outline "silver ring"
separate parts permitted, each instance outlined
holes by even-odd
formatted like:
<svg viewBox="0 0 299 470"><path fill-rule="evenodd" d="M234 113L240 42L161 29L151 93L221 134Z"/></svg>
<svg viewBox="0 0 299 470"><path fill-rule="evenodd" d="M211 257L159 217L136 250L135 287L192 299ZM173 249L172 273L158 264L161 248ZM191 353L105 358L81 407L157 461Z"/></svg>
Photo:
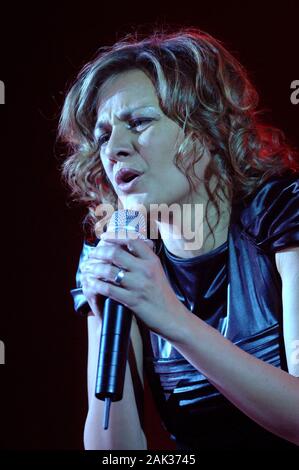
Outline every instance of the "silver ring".
<svg viewBox="0 0 299 470"><path fill-rule="evenodd" d="M115 275L114 282L119 285L120 285L123 278L124 278L125 273L121 268L116 276Z"/></svg>

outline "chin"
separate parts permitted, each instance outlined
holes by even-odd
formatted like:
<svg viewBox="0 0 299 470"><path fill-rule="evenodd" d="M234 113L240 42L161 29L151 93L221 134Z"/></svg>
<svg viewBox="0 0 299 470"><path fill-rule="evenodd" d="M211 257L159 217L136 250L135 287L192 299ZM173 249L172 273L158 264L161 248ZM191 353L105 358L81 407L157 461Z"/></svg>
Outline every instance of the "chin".
<svg viewBox="0 0 299 470"><path fill-rule="evenodd" d="M168 200L171 199L166 197L162 201L161 196L159 197L156 195L145 193L130 193L132 194L123 195L119 196L120 203L121 203L124 209L138 210L138 206L142 206L148 214L152 208L153 211L157 206L164 205L168 207L174 204L180 204L176 197L172 200Z"/></svg>
<svg viewBox="0 0 299 470"><path fill-rule="evenodd" d="M130 194L128 195L123 195L119 196L119 198L120 202L124 209L138 210L138 206L143 206L148 213L150 206L153 202L150 202L147 194Z"/></svg>

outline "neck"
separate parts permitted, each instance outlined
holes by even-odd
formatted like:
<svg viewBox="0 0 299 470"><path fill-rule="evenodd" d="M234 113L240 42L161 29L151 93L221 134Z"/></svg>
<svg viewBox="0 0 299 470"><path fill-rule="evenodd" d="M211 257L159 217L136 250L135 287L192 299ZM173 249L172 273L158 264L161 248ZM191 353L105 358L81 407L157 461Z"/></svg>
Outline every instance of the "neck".
<svg viewBox="0 0 299 470"><path fill-rule="evenodd" d="M231 207L226 199L225 202L218 200L220 215L219 224L213 229L215 241L210 232L209 226L205 217L205 213L208 201L208 198L201 194L196 201L192 203L179 205L177 211L166 216L162 217L160 221L156 221L162 240L168 251L177 256L183 258L190 258L204 254L218 247L227 241ZM216 224L217 218L217 212L215 206L210 203L208 207L207 217L212 228Z"/></svg>

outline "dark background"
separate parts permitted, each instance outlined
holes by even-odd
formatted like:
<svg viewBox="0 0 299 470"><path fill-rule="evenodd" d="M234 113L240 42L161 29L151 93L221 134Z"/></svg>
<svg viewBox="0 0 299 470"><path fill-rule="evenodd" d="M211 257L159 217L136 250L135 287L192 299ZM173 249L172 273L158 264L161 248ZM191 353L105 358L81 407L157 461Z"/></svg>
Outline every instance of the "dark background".
<svg viewBox="0 0 299 470"><path fill-rule="evenodd" d="M290 103L290 83L299 78L298 59L298 8L295 1L271 2L205 2L198 0L177 5L148 2L114 4L105 2L74 4L48 2L36 7L12 4L1 8L0 78L6 85L6 104L0 107L1 131L1 201L2 265L0 339L5 343L6 365L0 365L0 449L34 450L83 449L82 438L84 422L87 409L86 386L86 364L87 344L85 319L75 317L69 291L74 285L74 278L83 237L81 224L84 213L80 208L70 206L67 201L67 190L61 183L59 171L61 149L55 147L56 130L60 109L67 86L79 70L91 57L100 46L109 45L127 33L135 31L151 31L153 27L163 25L198 27L221 39L247 68L260 94L261 106L265 111L265 121L281 128L295 146L299 146L298 129L299 106ZM150 448L171 449L173 445L162 431L151 404L146 409L146 419Z"/></svg>

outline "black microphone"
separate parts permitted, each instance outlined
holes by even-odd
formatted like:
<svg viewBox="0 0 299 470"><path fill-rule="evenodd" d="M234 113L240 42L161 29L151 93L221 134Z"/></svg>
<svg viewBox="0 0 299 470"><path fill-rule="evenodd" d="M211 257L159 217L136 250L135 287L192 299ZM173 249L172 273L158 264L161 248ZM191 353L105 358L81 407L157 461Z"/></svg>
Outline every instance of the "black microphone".
<svg viewBox="0 0 299 470"><path fill-rule="evenodd" d="M130 339L130 334L132 318L132 312L125 306L110 298L106 298L104 304L97 371L96 380L95 396L100 399L105 401L105 406L103 426L107 430L109 423L109 416L111 401L117 401L122 400L125 375ZM122 210L114 212L108 226L107 231L114 233L116 238L140 238L145 240L147 237L147 231L145 218L141 212L134 210Z"/></svg>

